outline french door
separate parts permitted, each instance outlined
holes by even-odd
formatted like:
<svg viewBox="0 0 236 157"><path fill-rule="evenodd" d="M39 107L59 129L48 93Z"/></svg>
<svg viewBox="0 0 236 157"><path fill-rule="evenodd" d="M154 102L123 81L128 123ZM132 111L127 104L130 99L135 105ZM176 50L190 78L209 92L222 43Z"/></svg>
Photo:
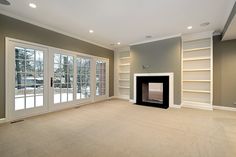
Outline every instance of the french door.
<svg viewBox="0 0 236 157"><path fill-rule="evenodd" d="M6 111L8 119L13 120L62 109L79 105L83 103L92 102L98 100L102 100L108 97L109 84L108 80L109 74L109 60L92 56L81 55L73 52L50 47L46 46L9 38L6 45Z"/></svg>
<svg viewBox="0 0 236 157"><path fill-rule="evenodd" d="M48 86L47 81L48 83L47 73L48 65L47 57L48 59L48 49L44 47L29 45L31 44L26 44L19 42L14 42L9 40L7 48L6 63L7 61L6 77L7 87L6 89L8 110L7 113L10 118L13 119L24 117L37 114L46 111L48 105L47 98L48 94L47 92Z"/></svg>

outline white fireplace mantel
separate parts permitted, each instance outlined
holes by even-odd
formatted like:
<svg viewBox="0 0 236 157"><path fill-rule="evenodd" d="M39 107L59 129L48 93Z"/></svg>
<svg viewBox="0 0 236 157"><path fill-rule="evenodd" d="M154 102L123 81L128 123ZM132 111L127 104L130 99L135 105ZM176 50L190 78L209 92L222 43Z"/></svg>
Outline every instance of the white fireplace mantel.
<svg viewBox="0 0 236 157"><path fill-rule="evenodd" d="M131 102L136 103L136 96L137 98L136 91L136 85L137 77L140 76L169 76L169 106L172 107L177 105L174 105L174 73L135 73L134 76L134 89L133 93L134 93L133 101Z"/></svg>

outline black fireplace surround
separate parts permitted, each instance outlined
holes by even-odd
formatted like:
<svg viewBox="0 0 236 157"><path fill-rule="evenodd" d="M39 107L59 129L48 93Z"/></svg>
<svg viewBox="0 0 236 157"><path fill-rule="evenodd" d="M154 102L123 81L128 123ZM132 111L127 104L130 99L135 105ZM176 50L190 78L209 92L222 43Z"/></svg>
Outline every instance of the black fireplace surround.
<svg viewBox="0 0 236 157"><path fill-rule="evenodd" d="M169 76L137 76L136 79L136 104L141 105L156 107L167 109L169 106ZM144 101L144 97L143 99L144 94L142 93L146 92L142 90L144 90L144 86L148 85L150 83L162 83L163 87L162 98L164 99L161 101Z"/></svg>

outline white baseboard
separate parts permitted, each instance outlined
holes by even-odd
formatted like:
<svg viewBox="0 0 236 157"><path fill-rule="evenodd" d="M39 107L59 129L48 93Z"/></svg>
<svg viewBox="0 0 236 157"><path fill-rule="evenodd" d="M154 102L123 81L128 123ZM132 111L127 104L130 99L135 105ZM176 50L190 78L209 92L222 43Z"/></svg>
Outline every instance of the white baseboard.
<svg viewBox="0 0 236 157"><path fill-rule="evenodd" d="M132 103L136 103L135 100L131 99L129 99L129 102Z"/></svg>
<svg viewBox="0 0 236 157"><path fill-rule="evenodd" d="M214 109L228 111L234 111L235 113L236 109L236 108L231 107L219 106L215 106L214 104L213 109Z"/></svg>
<svg viewBox="0 0 236 157"><path fill-rule="evenodd" d="M109 99L107 100L116 99L119 97L115 96L111 96L107 98Z"/></svg>
<svg viewBox="0 0 236 157"><path fill-rule="evenodd" d="M1 118L0 120L0 124L3 123L7 122L6 121L6 118Z"/></svg>
<svg viewBox="0 0 236 157"><path fill-rule="evenodd" d="M169 106L171 108L175 108L180 109L181 107L181 105L178 105L174 104Z"/></svg>
<svg viewBox="0 0 236 157"><path fill-rule="evenodd" d="M210 106L199 105L189 104L183 104L180 106L188 108L199 109L212 111L214 109Z"/></svg>

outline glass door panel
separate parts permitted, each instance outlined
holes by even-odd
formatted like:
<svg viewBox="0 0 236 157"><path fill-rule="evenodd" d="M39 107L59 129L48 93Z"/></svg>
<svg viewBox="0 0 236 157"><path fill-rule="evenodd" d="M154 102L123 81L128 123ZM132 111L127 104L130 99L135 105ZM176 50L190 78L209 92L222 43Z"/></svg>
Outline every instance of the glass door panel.
<svg viewBox="0 0 236 157"><path fill-rule="evenodd" d="M66 102L73 101L73 90L74 82L73 84L74 78L74 60L73 56L56 53L54 55L54 78L53 82L54 92L54 104L56 104Z"/></svg>
<svg viewBox="0 0 236 157"><path fill-rule="evenodd" d="M44 52L36 49L35 49L20 47L15 47L15 100L14 111L21 110L23 110L32 108L36 108L44 105Z"/></svg>
<svg viewBox="0 0 236 157"><path fill-rule="evenodd" d="M96 63L96 96L99 96L106 95L106 63L105 61L97 60Z"/></svg>
<svg viewBox="0 0 236 157"><path fill-rule="evenodd" d="M90 79L91 73L91 60L89 58L77 57L76 61L77 67L77 86L76 99L89 99L91 95L91 88L90 84L91 78Z"/></svg>

